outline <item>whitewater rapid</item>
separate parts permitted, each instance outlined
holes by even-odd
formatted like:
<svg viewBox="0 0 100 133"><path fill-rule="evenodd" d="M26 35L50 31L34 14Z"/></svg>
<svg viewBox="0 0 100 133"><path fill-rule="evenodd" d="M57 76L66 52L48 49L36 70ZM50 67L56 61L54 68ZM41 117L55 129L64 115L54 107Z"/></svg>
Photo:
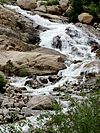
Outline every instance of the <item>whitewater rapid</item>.
<svg viewBox="0 0 100 133"><path fill-rule="evenodd" d="M61 86L67 81L72 83L76 83L78 82L77 77L81 75L79 74L82 72L96 72L98 73L100 71L97 65L96 64L91 67L87 68L83 67L87 64L97 60L96 57L95 53L92 53L91 50L91 46L87 45L90 40L97 42L99 44L100 44L100 40L94 35L91 32L89 36L85 31L83 31L77 27L73 24L62 24L51 22L48 20L43 18L38 15L32 15L31 12L24 10L17 6L7 5L5 5L6 7L10 9L14 9L16 12L21 14L39 25L48 29L49 30L43 31L45 32L40 33L40 37L41 41L39 45L42 47L44 47L56 50L57 51L58 51L66 56L66 59L65 64L67 68L63 70L59 71L58 75L62 75L62 79L58 81L58 82L54 84L50 84L47 86L39 88L35 90L34 90L27 86L24 86L25 81L29 79L26 78L14 77L11 78L11 85L18 87L26 87L27 90L32 92L31 95L47 94L51 91L56 87ZM53 38L57 36L59 36L62 43L62 47L61 50L57 49L52 47L53 39ZM80 61L79 63L75 64L73 62L76 61Z"/></svg>

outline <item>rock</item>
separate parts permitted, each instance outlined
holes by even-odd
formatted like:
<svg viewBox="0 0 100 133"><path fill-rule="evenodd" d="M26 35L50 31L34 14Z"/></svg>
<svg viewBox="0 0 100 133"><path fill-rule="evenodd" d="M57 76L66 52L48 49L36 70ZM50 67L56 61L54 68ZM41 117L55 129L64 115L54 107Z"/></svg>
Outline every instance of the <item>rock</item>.
<svg viewBox="0 0 100 133"><path fill-rule="evenodd" d="M53 75L48 77L49 81L55 83L53 82L59 81L62 77L61 76Z"/></svg>
<svg viewBox="0 0 100 133"><path fill-rule="evenodd" d="M48 80L47 77L43 77L41 76L37 78L38 82L42 85L48 84Z"/></svg>
<svg viewBox="0 0 100 133"><path fill-rule="evenodd" d="M4 50L9 51L13 50L16 51L30 51L37 47L39 46L33 46L35 45L28 44L20 40L13 37L8 37L5 35L0 35L0 50Z"/></svg>
<svg viewBox="0 0 100 133"><path fill-rule="evenodd" d="M54 54L52 50L45 51L45 49L43 53L43 51L39 52L38 48L36 53L36 51L32 52L25 52L11 51L1 52L0 55L0 67L1 65L0 69L6 73L7 74L11 74L11 73L22 76L33 74L43 75L44 74L48 74L52 73L50 74L56 73L60 70L65 68L65 64L64 63L65 57L61 54L58 52L54 52Z"/></svg>
<svg viewBox="0 0 100 133"><path fill-rule="evenodd" d="M45 96L42 95L38 96L33 96L27 104L27 108L30 108L34 110L35 109L41 109L39 110L44 109L52 109L52 105L54 101L55 103L55 99L54 98L50 96Z"/></svg>
<svg viewBox="0 0 100 133"><path fill-rule="evenodd" d="M100 72L100 60L96 59L98 60L92 61L89 63L85 64L84 68L86 71L87 69L86 74L91 73L93 72L98 73ZM90 71L89 72L89 70L90 70Z"/></svg>
<svg viewBox="0 0 100 133"><path fill-rule="evenodd" d="M55 48L60 49L61 51L62 47L62 41L60 40L60 36L57 36L53 38L52 47Z"/></svg>
<svg viewBox="0 0 100 133"><path fill-rule="evenodd" d="M86 32L88 36L91 36L91 33L98 37L99 40L100 38L100 31L99 31L91 25L85 24L83 24L79 22L79 23L74 24L79 27L81 30ZM92 38L94 41L93 37ZM90 41L91 43L91 40Z"/></svg>
<svg viewBox="0 0 100 133"><path fill-rule="evenodd" d="M13 107L14 103L14 99L9 98L11 99L9 99L8 96L6 99L5 97L2 103L2 106L9 107Z"/></svg>
<svg viewBox="0 0 100 133"><path fill-rule="evenodd" d="M99 57L100 60L100 48L96 50L96 56Z"/></svg>
<svg viewBox="0 0 100 133"><path fill-rule="evenodd" d="M12 29L14 29L16 25L17 15L13 12L5 8L1 5L0 6L0 25L10 26L8 25L10 25Z"/></svg>
<svg viewBox="0 0 100 133"><path fill-rule="evenodd" d="M100 45L95 42L94 42L91 47L91 52L95 52L97 57L99 57L100 59Z"/></svg>
<svg viewBox="0 0 100 133"><path fill-rule="evenodd" d="M59 3L62 10L65 11L67 10L69 5L67 4L69 4L69 0L60 0Z"/></svg>
<svg viewBox="0 0 100 133"><path fill-rule="evenodd" d="M27 86L27 85L32 86L33 82L33 80L31 79L29 80L27 80L24 85Z"/></svg>
<svg viewBox="0 0 100 133"><path fill-rule="evenodd" d="M61 13L61 8L60 7L56 5L51 5L53 6L46 6L47 13L59 15L61 15L62 11Z"/></svg>
<svg viewBox="0 0 100 133"><path fill-rule="evenodd" d="M17 118L18 116L18 120L26 119L25 118L25 116L21 115L18 114Z"/></svg>
<svg viewBox="0 0 100 133"><path fill-rule="evenodd" d="M33 35L32 37L32 34L29 38L28 42L32 44L39 44L40 40L40 37L37 35Z"/></svg>
<svg viewBox="0 0 100 133"><path fill-rule="evenodd" d="M39 0L37 2L37 7L40 7L42 5L47 5L47 1L45 1L41 0L43 1Z"/></svg>
<svg viewBox="0 0 100 133"><path fill-rule="evenodd" d="M93 19L93 16L88 13L80 13L82 14L78 15L78 20L81 22L88 24L90 24Z"/></svg>
<svg viewBox="0 0 100 133"><path fill-rule="evenodd" d="M39 34L39 30L35 29L33 21L32 21L27 18L23 16L18 14L12 10L8 9L7 8L0 5L0 35L4 35L3 36L5 35L14 39L15 40L14 38L19 39L19 41L23 41L29 43L35 44L39 42L40 41ZM9 46L9 49L12 49L12 46Z"/></svg>
<svg viewBox="0 0 100 133"><path fill-rule="evenodd" d="M20 6L24 8L25 9L31 9L29 10L34 9L37 7L36 0L17 0L18 7L19 6Z"/></svg>
<svg viewBox="0 0 100 133"><path fill-rule="evenodd" d="M25 116L26 117L32 116L33 112L33 110L31 108L23 107L21 111L21 114Z"/></svg>
<svg viewBox="0 0 100 133"><path fill-rule="evenodd" d="M0 116L0 121L4 120L3 119L3 116L1 114Z"/></svg>
<svg viewBox="0 0 100 133"><path fill-rule="evenodd" d="M24 105L25 107L25 103L22 101L17 102L19 103L19 106L21 109Z"/></svg>
<svg viewBox="0 0 100 133"><path fill-rule="evenodd" d="M36 11L34 11L35 13L45 18L51 19L52 20L61 21L61 17L57 15L54 15L47 13Z"/></svg>
<svg viewBox="0 0 100 133"><path fill-rule="evenodd" d="M34 11L38 11L46 13L46 6L42 5L36 8L35 9Z"/></svg>
<svg viewBox="0 0 100 133"><path fill-rule="evenodd" d="M3 116L4 116L8 115L9 111L9 109L3 109Z"/></svg>

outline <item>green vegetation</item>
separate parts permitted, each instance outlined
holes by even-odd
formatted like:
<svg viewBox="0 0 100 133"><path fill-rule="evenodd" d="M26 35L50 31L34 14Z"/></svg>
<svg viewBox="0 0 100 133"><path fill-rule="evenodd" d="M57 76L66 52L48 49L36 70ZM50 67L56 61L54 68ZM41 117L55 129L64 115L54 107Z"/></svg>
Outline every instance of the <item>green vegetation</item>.
<svg viewBox="0 0 100 133"><path fill-rule="evenodd" d="M79 14L83 12L87 12L94 16L94 20L98 21L99 23L100 19L100 1L98 0L69 0L72 8L66 15L68 16L70 21L76 22Z"/></svg>
<svg viewBox="0 0 100 133"><path fill-rule="evenodd" d="M29 74L29 72L27 68L22 67L18 70L17 74L18 76L23 77L30 75Z"/></svg>
<svg viewBox="0 0 100 133"><path fill-rule="evenodd" d="M6 3L8 1L6 0L0 0L0 3Z"/></svg>
<svg viewBox="0 0 100 133"><path fill-rule="evenodd" d="M85 85L80 86L80 89L84 90L84 88L86 92L87 89L90 90L89 93L81 91L80 94L83 98L84 99L78 100L75 98L67 97L66 100L68 100L69 105L68 110L67 108L65 113L60 103L55 102L52 106L53 106L54 111L48 112L43 113L45 114L41 114L39 118L37 119L38 123L38 126L35 130L30 122L21 121L16 125L15 123L6 125L4 126L4 130L0 129L0 133L5 133L8 131L14 133L24 133L22 129L22 127L27 125L29 127L28 129L28 133L99 133L100 131L100 90L98 89L95 89L95 91L92 91L90 86L89 88L86 83L86 87ZM13 123L16 119L16 112L12 112L11 117ZM100 86L100 79L99 77L96 81L97 88Z"/></svg>
<svg viewBox="0 0 100 133"><path fill-rule="evenodd" d="M89 97L80 102L73 99L72 98L69 108L69 110L65 113L64 114L60 105L56 105L55 108L56 109L55 113L48 113L40 116L39 120L41 124L43 124L45 118L47 119L46 123L43 125L40 125L40 128L37 128L35 131L35 133L99 133L100 131L100 112L99 103L100 101L98 93L96 93L91 96L87 96Z"/></svg>
<svg viewBox="0 0 100 133"><path fill-rule="evenodd" d="M44 0L47 1L46 5L48 6L55 5L59 5L59 0Z"/></svg>
<svg viewBox="0 0 100 133"><path fill-rule="evenodd" d="M5 86L7 81L5 80L4 75L3 77L0 73L0 92L4 91L3 90L4 85Z"/></svg>

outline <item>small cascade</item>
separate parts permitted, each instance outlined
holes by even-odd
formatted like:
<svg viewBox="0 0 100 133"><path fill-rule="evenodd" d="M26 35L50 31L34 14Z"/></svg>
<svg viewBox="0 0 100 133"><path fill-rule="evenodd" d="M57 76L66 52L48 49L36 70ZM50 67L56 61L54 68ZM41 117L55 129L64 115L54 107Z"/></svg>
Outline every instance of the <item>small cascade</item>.
<svg viewBox="0 0 100 133"><path fill-rule="evenodd" d="M66 60L65 63L67 68L63 70L59 71L58 75L63 77L60 80L54 84L50 83L52 84L47 85L44 87L40 87L39 89L33 90L32 94L31 95L48 94L49 94L49 92L53 90L54 87L62 86L66 81L73 83L77 83L78 81L77 77L80 76L80 73L91 72L96 72L98 73L100 71L97 65L98 64L91 65L91 67L84 67L89 63L97 61L95 53L91 52L91 49L90 42L95 42L99 45L100 44L100 40L94 35L91 32L90 34L80 29L82 28L77 27L73 24L62 24L51 22L48 20L43 18L38 15L32 15L31 12L24 10L17 6L8 5L4 5L8 8L13 9L18 13L19 13L28 18L39 25L48 29L49 30L43 31L45 32L40 33L40 37L41 41L39 45L42 47L44 47L56 50L57 51L58 51L66 56ZM19 84L23 86L23 84L26 80L28 79L23 78L19 83L17 80L15 83L11 83L11 85L18 86ZM30 87L26 87L28 91L29 88ZM22 83L20 83L22 80L24 82ZM75 63L76 62L78 63ZM12 79L11 80L12 82Z"/></svg>

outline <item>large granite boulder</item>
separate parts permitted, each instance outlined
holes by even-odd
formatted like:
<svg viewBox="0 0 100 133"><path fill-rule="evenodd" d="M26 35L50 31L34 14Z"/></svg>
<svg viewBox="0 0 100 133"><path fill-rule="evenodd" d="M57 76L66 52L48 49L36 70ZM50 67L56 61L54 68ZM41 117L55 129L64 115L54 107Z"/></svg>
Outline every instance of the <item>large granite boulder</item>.
<svg viewBox="0 0 100 133"><path fill-rule="evenodd" d="M93 16L88 13L81 13L78 17L78 19L79 21L87 24L91 23L92 19L93 21Z"/></svg>
<svg viewBox="0 0 100 133"><path fill-rule="evenodd" d="M38 49L30 52L8 51L0 52L0 70L8 74L8 75L13 74L21 76L25 76L31 74L35 74L39 75L50 74L56 73L60 70L65 68L64 62L65 58L63 55L58 52L51 52L53 51L48 49L44 50L41 50L37 48Z"/></svg>
<svg viewBox="0 0 100 133"><path fill-rule="evenodd" d="M29 10L34 9L38 6L37 5L36 0L17 0L17 4L25 9L31 9Z"/></svg>
<svg viewBox="0 0 100 133"><path fill-rule="evenodd" d="M36 44L39 43L40 40L39 35L39 31L40 30L36 29L36 24L32 21L25 17L21 15L14 12L14 10L7 9L7 8L2 6L1 4L0 7L0 35L5 35L9 37L13 37L28 43Z"/></svg>
<svg viewBox="0 0 100 133"><path fill-rule="evenodd" d="M61 9L59 5L54 5L50 6L46 6L46 9L48 13L52 14L61 15L62 11L61 13Z"/></svg>

